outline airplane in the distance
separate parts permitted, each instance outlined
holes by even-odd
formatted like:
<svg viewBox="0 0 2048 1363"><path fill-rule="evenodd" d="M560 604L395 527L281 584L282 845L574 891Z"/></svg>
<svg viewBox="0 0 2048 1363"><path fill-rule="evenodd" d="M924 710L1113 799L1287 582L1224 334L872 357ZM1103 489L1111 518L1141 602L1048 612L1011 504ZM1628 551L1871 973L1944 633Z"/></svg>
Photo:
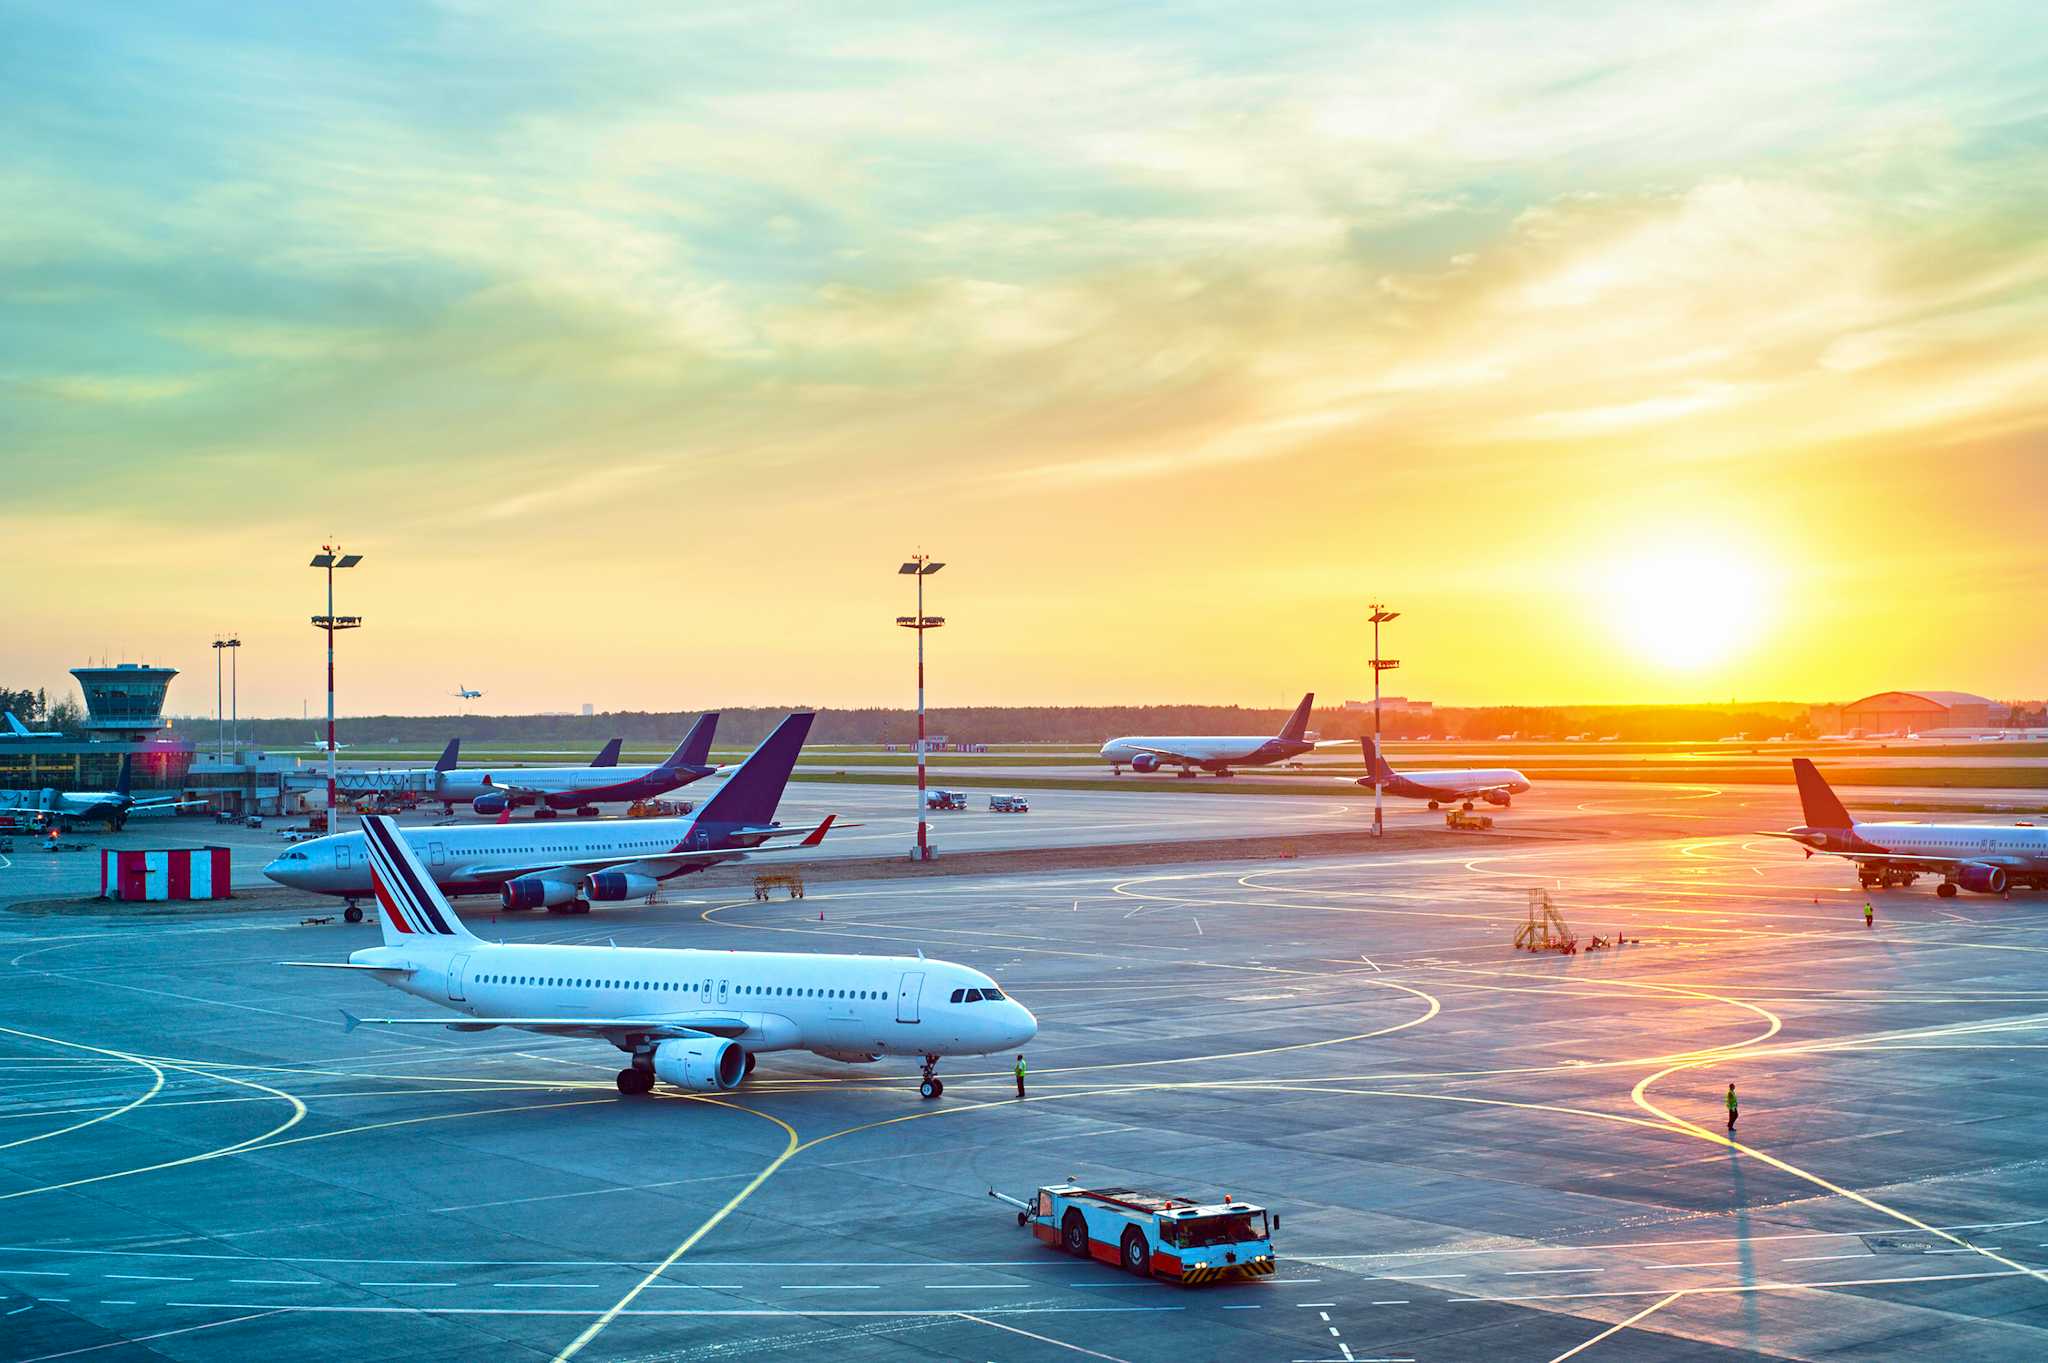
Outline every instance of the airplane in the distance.
<svg viewBox="0 0 2048 1363"><path fill-rule="evenodd" d="M119 832L132 813L208 804L204 799L180 799L176 794L137 800L131 793L132 754L124 754L114 790L106 792L64 792L49 788L38 790L0 791L0 809L39 827L54 827L66 833L77 823L102 822L111 832Z"/></svg>
<svg viewBox="0 0 2048 1363"><path fill-rule="evenodd" d="M783 828L773 817L815 715L800 712L787 717L692 816L561 824L512 823L411 826L401 836L422 855L437 886L452 896L497 894L504 909L586 914L591 903L646 899L666 880L736 859L779 838L801 838L800 846L818 846L835 821L831 815L814 827ZM265 876L288 887L345 898L348 921L361 921L357 901L369 898L373 888L362 833L331 834L295 845L265 866Z"/></svg>
<svg viewBox="0 0 2048 1363"><path fill-rule="evenodd" d="M1122 766L1129 765L1135 773L1150 774L1166 766L1179 766L1178 777L1193 778L1198 770L1209 770L1221 778L1233 775L1232 767L1266 765L1291 759L1321 747L1341 745L1341 740L1319 742L1306 737L1307 724L1314 697L1314 692L1306 694L1276 736L1131 736L1112 739L1102 746L1099 756L1112 763L1113 774L1120 774Z"/></svg>
<svg viewBox="0 0 2048 1363"><path fill-rule="evenodd" d="M1517 769L1432 769L1404 773L1394 769L1378 751L1374 738L1366 737L1359 740L1369 773L1355 783L1369 789L1377 783L1385 793L1402 798L1425 800L1432 811L1447 803L1460 803L1467 812L1473 808L1473 801L1481 799L1503 808L1511 805L1511 797L1533 789L1532 783Z"/></svg>
<svg viewBox="0 0 2048 1363"><path fill-rule="evenodd" d="M1860 884L1867 889L1910 885L1922 874L1943 877L1935 892L1946 899L1961 891L2004 896L2013 888L2048 888L2048 828L2025 824L1929 824L1909 822L1866 823L1854 820L1810 759L1795 756L1792 763L1802 807L1803 826L1766 835L1799 841L1810 856L1817 850L1856 862Z"/></svg>
<svg viewBox="0 0 2048 1363"><path fill-rule="evenodd" d="M343 1010L345 1026L442 1027L469 1033L504 1026L547 1035L601 1039L631 1057L614 1081L621 1094L646 1095L657 1080L700 1094L732 1090L754 1071L758 1053L798 1049L844 1063L872 1063L885 1055L922 1057L921 1098L937 1099L945 1087L935 1072L941 1057L1013 1051L1037 1035L1037 1019L982 971L921 955L909 957L484 942L468 931L409 842L387 816L365 816L361 837L378 906L383 945L352 952L347 962L287 961L284 966L355 971L464 1016L358 1018Z"/></svg>
<svg viewBox="0 0 2048 1363"><path fill-rule="evenodd" d="M9 730L8 736L14 739L43 740L62 740L65 736L61 731L53 730L38 731L29 729L11 710L6 710L5 720Z"/></svg>
<svg viewBox="0 0 2048 1363"><path fill-rule="evenodd" d="M329 750L329 743L326 737L316 732L308 746L317 751L324 752ZM345 743L336 742L332 746L335 752L346 750L353 745Z"/></svg>
<svg viewBox="0 0 2048 1363"><path fill-rule="evenodd" d="M480 698L485 694L482 690L468 689L459 682L456 690L450 693L454 697L464 700Z"/></svg>
<svg viewBox="0 0 2048 1363"><path fill-rule="evenodd" d="M499 815L523 806L533 806L535 819L555 818L561 810L593 815L602 803L627 803L654 798L718 771L708 760L719 715L715 711L701 716L671 755L656 765L617 767L620 740L613 739L595 762L583 767L438 768L432 797L452 809L453 804L467 801L478 815ZM602 779L592 777L592 767L607 768Z"/></svg>

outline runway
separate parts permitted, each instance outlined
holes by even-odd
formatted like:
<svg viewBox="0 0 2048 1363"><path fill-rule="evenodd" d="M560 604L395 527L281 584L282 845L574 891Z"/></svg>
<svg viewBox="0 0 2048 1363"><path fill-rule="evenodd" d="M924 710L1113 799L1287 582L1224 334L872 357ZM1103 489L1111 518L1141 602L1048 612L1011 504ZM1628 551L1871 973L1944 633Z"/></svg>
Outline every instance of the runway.
<svg viewBox="0 0 2048 1363"><path fill-rule="evenodd" d="M2039 1164L2040 898L1938 900L1923 891L1880 895L1876 927L1842 864L1723 828L1690 828L1675 805L1531 844L1476 840L1470 846L1351 860L860 884L821 888L798 907L707 899L577 921L505 918L487 931L509 939L902 952L913 946L990 971L1040 1015L1029 1099L1011 1097L1006 1057L946 1062L947 1096L923 1104L912 1068L772 1054L742 1090L717 1098L620 1099L603 1046L505 1033L343 1034L338 1010L418 1013L425 1006L354 979L284 971L286 958L341 959L365 929L299 927L295 911L144 922L0 915L0 1358L71 1358L125 1338L181 1358L1729 1359L1902 1354L2024 1359L2042 1354L2048 1320L2048 1209ZM1275 1281L1186 1290L1040 1247L987 1195L1072 1177L1254 1199L1280 1212ZM1509 949L1530 885L1544 886L1580 933L1640 937L1642 944L1562 958ZM1738 1084L1743 1114L1730 1143L1720 1099ZM1731 804L1710 825L1748 822L1756 810Z"/></svg>

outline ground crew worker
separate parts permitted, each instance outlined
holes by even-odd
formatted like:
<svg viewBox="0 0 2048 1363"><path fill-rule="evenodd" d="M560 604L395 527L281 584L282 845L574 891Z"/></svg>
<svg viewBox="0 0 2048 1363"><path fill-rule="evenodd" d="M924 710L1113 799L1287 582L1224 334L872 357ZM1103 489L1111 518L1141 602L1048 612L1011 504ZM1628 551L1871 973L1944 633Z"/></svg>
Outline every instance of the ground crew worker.
<svg viewBox="0 0 2048 1363"><path fill-rule="evenodd" d="M1734 1083L1730 1081L1726 1094L1727 1120L1727 1129L1732 1132L1735 1128L1738 1117L1738 1107L1736 1090Z"/></svg>
<svg viewBox="0 0 2048 1363"><path fill-rule="evenodd" d="M1018 1099L1022 1099L1026 1096L1025 1085L1027 1070L1027 1064L1023 1055L1019 1054L1015 1057L1014 1072L1016 1084L1016 1095Z"/></svg>
<svg viewBox="0 0 2048 1363"><path fill-rule="evenodd" d="M1874 909L1870 901L1866 900L1864 907L1864 917L1867 930L1873 925L1874 915Z"/></svg>

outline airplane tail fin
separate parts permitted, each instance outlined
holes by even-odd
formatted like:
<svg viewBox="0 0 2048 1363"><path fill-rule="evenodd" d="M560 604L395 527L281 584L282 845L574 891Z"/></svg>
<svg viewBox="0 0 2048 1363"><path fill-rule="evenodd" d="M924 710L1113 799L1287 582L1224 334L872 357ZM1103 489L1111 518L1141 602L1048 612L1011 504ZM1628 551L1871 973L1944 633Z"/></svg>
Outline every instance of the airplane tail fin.
<svg viewBox="0 0 2048 1363"><path fill-rule="evenodd" d="M1853 820L1844 806L1809 758L1794 757L1792 763L1801 801L1804 821L1807 826L1814 828L1847 830L1853 826Z"/></svg>
<svg viewBox="0 0 2048 1363"><path fill-rule="evenodd" d="M789 715L750 755L701 808L696 818L699 823L765 824L771 821L816 714L800 712Z"/></svg>
<svg viewBox="0 0 2048 1363"><path fill-rule="evenodd" d="M31 732L17 717L12 710L6 710L5 715L6 722L12 734L23 737L29 736Z"/></svg>
<svg viewBox="0 0 2048 1363"><path fill-rule="evenodd" d="M381 911L379 920L385 946L400 946L430 938L453 942L474 940L409 844L402 837L394 820L386 816L367 815L362 818L366 854L371 869L374 892Z"/></svg>
<svg viewBox="0 0 2048 1363"><path fill-rule="evenodd" d="M123 754L114 791L115 796L126 798L130 795L132 779L132 754Z"/></svg>
<svg viewBox="0 0 2048 1363"><path fill-rule="evenodd" d="M1377 740L1369 735L1361 738L1361 748L1368 767L1369 775L1377 779L1383 785L1390 782L1396 774L1379 749Z"/></svg>
<svg viewBox="0 0 2048 1363"><path fill-rule="evenodd" d="M679 746L662 765L666 767L701 767L706 765L719 716L719 712L708 712L699 718Z"/></svg>
<svg viewBox="0 0 2048 1363"><path fill-rule="evenodd" d="M1306 694L1293 712L1280 732L1279 737L1287 740L1302 741L1305 735L1315 693L1311 692Z"/></svg>
<svg viewBox="0 0 2048 1363"><path fill-rule="evenodd" d="M616 767L622 746L622 738L613 736L589 765L594 768Z"/></svg>
<svg viewBox="0 0 2048 1363"><path fill-rule="evenodd" d="M437 772L444 772L454 770L457 765L460 742L459 737L449 740L433 769Z"/></svg>

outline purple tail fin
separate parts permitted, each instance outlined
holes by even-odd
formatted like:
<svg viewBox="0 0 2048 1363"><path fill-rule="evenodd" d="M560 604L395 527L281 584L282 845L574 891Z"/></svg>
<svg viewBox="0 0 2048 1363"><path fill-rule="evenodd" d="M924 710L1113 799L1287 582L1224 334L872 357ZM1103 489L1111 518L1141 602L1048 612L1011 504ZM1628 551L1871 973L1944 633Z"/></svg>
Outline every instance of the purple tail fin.
<svg viewBox="0 0 2048 1363"><path fill-rule="evenodd" d="M1306 693L1291 715L1278 736L1283 739L1297 741L1303 740L1305 735L1314 697L1314 692Z"/></svg>
<svg viewBox="0 0 2048 1363"><path fill-rule="evenodd" d="M1845 830L1853 827L1853 819L1811 760L1800 757L1791 759L1801 801L1804 820L1808 827Z"/></svg>

